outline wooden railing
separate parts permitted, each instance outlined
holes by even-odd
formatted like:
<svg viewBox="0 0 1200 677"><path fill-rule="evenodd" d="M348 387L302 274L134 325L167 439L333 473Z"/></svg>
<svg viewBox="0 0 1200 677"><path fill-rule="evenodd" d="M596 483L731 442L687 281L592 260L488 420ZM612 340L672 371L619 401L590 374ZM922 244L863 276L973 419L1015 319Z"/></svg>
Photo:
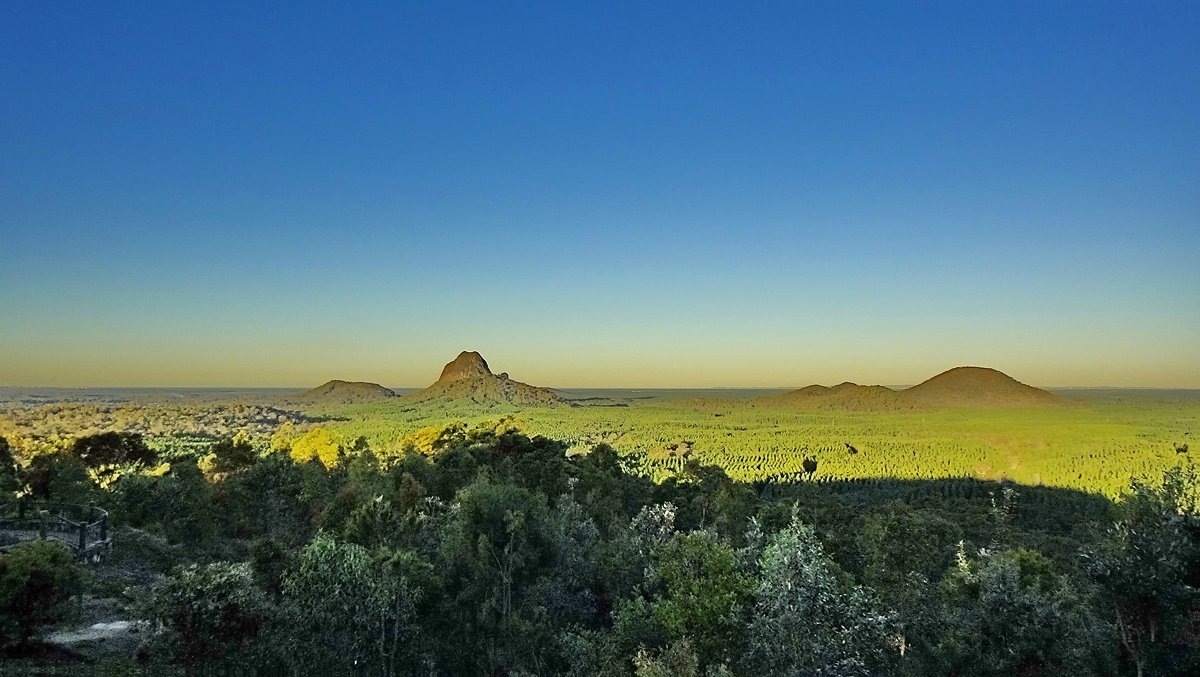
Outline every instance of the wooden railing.
<svg viewBox="0 0 1200 677"><path fill-rule="evenodd" d="M66 504L40 501L18 500L0 506L0 552L4 552L22 542L39 539L50 539L60 541L73 551L78 559L96 562L103 558L111 549L107 511L94 505Z"/></svg>

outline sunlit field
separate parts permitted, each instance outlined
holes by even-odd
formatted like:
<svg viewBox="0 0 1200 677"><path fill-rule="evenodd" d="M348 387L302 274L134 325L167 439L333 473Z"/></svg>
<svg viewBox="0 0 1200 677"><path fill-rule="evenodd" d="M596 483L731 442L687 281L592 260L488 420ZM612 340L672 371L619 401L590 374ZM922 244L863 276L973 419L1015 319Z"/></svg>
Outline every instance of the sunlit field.
<svg viewBox="0 0 1200 677"><path fill-rule="evenodd" d="M257 441L260 448L289 443L313 430L322 428L347 449L361 436L380 458L395 458L410 448L429 453L432 442L446 426L509 427L569 443L572 453L583 453L602 443L611 446L633 466L659 482L676 474L689 459L719 466L737 481L813 481L880 478L927 479L965 477L1076 489L1116 497L1136 478L1157 477L1189 456L1180 450L1200 427L1200 395L1195 391L1137 390L1063 390L1063 406L1030 408L933 408L917 411L805 410L776 401L777 391L731 390L609 391L563 391L571 406L524 407L503 403L467 400L416 402L401 398L359 405L297 404L278 392L232 392L183 399L152 393L108 404L68 402L10 407L0 414L0 433L32 452L47 452L71 443L75 436L119 429L143 432L152 446L178 456L203 456L216 438L242 433ZM805 472L805 459L817 462L815 472Z"/></svg>
<svg viewBox="0 0 1200 677"><path fill-rule="evenodd" d="M605 399L586 399L578 406L521 409L504 405L463 403L408 405L398 401L353 406L315 408L306 413L335 419L322 423L348 441L363 435L379 453L396 453L419 441L422 431L456 422L475 425L504 421L528 434L566 440L579 452L602 442L638 460L657 481L673 475L690 458L717 465L741 481L810 479L814 481L860 478L927 479L969 477L1079 489L1114 496L1127 487L1131 478L1158 476L1187 455L1176 451L1176 443L1186 443L1200 426L1200 400L1192 391L1072 391L1064 406L1036 408L949 408L915 412L805 411L741 393L714 398L715 393L678 391L635 394L609 391ZM801 467L806 457L817 461L817 469L809 478Z"/></svg>

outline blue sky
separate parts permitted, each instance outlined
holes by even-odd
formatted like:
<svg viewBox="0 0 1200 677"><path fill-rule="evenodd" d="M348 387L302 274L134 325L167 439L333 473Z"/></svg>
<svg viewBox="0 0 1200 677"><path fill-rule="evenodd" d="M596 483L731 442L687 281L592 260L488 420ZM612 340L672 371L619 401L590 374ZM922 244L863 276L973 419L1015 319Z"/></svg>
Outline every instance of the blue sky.
<svg viewBox="0 0 1200 677"><path fill-rule="evenodd" d="M311 385L333 377L423 386L461 349L479 349L496 368L528 382L559 386L783 386L822 382L912 383L957 364L991 365L1032 384L1200 387L1200 9L1197 3L466 3L8 3L0 11L0 385Z"/></svg>

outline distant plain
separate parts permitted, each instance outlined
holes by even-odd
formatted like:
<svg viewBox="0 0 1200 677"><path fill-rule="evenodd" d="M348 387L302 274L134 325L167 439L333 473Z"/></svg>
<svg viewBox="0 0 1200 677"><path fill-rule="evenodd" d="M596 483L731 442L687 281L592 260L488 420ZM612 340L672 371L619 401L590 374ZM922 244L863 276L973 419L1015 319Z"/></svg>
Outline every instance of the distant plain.
<svg viewBox="0 0 1200 677"><path fill-rule="evenodd" d="M473 400L410 403L405 397L350 405L295 402L298 388L0 388L0 433L44 450L67 443L71 435L110 429L141 430L152 444L181 453L201 452L209 439L247 429L265 448L273 436L298 436L317 427L330 430L347 445L362 436L381 457L397 456L410 449L429 452L428 441L449 425L515 427L526 433L566 440L574 453L607 443L658 481L670 476L692 460L719 465L733 478L744 481L975 478L1064 487L1117 496L1132 478L1157 476L1189 455L1178 451L1200 430L1200 390L1088 388L1051 389L1064 400L1062 406L1043 408L940 407L921 411L848 411L795 409L775 399L786 389L558 389L571 406L542 407ZM809 475L802 470L805 458L817 461L817 471ZM401 396L414 389L393 388Z"/></svg>

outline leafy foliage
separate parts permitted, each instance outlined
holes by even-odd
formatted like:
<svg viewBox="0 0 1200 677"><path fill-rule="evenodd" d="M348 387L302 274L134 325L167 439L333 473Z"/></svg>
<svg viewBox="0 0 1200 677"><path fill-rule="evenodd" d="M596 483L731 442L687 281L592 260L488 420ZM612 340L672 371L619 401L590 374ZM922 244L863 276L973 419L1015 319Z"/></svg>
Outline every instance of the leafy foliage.
<svg viewBox="0 0 1200 677"><path fill-rule="evenodd" d="M219 562L207 565L191 565L177 570L157 591L150 613L156 630L145 652L155 660L189 666L202 665L221 670L262 663L272 647L263 639L272 614L266 595L255 584L252 571L248 565Z"/></svg>
<svg viewBox="0 0 1200 677"><path fill-rule="evenodd" d="M1080 674L1099 667L1102 662L1093 655L1105 630L1071 583L1055 571L1052 563L1036 552L1019 549L984 556L978 561L964 563L949 574L943 584L950 622L946 632L953 647L949 652L953 669L966 674L989 675L1036 674Z"/></svg>
<svg viewBox="0 0 1200 677"><path fill-rule="evenodd" d="M1083 552L1085 567L1098 583L1116 609L1116 627L1123 651L1137 667L1139 675L1145 671L1168 673L1198 666L1193 644L1198 630L1192 617L1200 608L1200 485L1194 464L1169 471L1159 487L1136 482L1122 505L1121 516L1098 545Z"/></svg>
<svg viewBox="0 0 1200 677"><path fill-rule="evenodd" d="M15 459L7 439L0 437L0 502L8 499L20 486Z"/></svg>
<svg viewBox="0 0 1200 677"><path fill-rule="evenodd" d="M235 437L220 441L212 447L211 453L213 460L213 470L218 473L230 473L239 471L249 467L257 461L258 453L249 435L239 432Z"/></svg>
<svg viewBox="0 0 1200 677"><path fill-rule="evenodd" d="M706 530L688 533L678 533L654 550L649 578L652 589L657 590L652 607L652 616L670 638L691 638L702 664L706 666L719 664L729 657L729 648L740 643L743 623L739 613L749 599L753 583L750 577L738 567L734 550L715 534Z"/></svg>
<svg viewBox="0 0 1200 677"><path fill-rule="evenodd" d="M1152 485L1139 485L1119 504L1091 493L973 479L822 479L826 458L812 477L746 483L697 456L689 438L677 469L655 484L640 457L600 443L589 453L576 453L568 442L520 433L512 421L441 427L425 452L379 453L364 439L336 435L336 456L294 452L296 438L267 454L262 440L233 439L207 455L207 473L192 455L159 469L125 472L106 489L93 483L82 460L72 453L37 456L22 474L49 495L81 490L112 509L120 544L154 543L156 571L186 559L156 593L151 617L157 624L144 653L157 670L181 667L198 672L250 669L268 673L660 675L786 674L813 675L1186 674L1195 667L1196 556L1195 481L1185 468ZM137 554L118 555L127 567ZM213 472L218 455L229 463Z"/></svg>
<svg viewBox="0 0 1200 677"><path fill-rule="evenodd" d="M766 675L790 675L801 674L843 676L879 674L889 651L889 637L893 633L892 620L868 591L847 581L837 570L837 566L825 556L821 545L811 528L794 520L791 525L776 534L764 550L758 565L760 572L747 629L749 645L746 660L750 673Z"/></svg>
<svg viewBox="0 0 1200 677"><path fill-rule="evenodd" d="M330 468L337 464L342 450L341 439L326 428L319 427L311 430L296 440L291 445L291 457L298 462L306 462L315 459L321 462L325 467Z"/></svg>
<svg viewBox="0 0 1200 677"><path fill-rule="evenodd" d="M28 494L33 498L56 502L81 504L89 502L95 498L99 488L84 462L77 455L67 452L56 452L35 457L20 473Z"/></svg>
<svg viewBox="0 0 1200 677"><path fill-rule="evenodd" d="M65 602L77 591L81 578L81 573L70 551L59 542L45 540L22 543L0 556L0 647L28 642L38 628L57 619Z"/></svg>
<svg viewBox="0 0 1200 677"><path fill-rule="evenodd" d="M344 666L352 665L373 673L394 674L400 665L415 667L415 638L418 630L415 615L431 575L431 566L412 552L380 550L373 553L358 545L341 543L325 535L320 535L301 551L295 565L285 577L283 591L290 618L297 635L293 650L308 670L337 673Z"/></svg>

